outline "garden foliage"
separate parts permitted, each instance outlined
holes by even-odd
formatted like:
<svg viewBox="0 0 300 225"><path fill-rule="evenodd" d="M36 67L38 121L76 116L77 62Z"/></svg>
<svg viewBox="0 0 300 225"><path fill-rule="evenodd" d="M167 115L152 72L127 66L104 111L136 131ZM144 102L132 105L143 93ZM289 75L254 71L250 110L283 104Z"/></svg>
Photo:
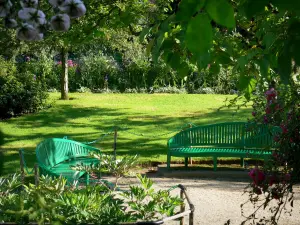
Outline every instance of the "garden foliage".
<svg viewBox="0 0 300 225"><path fill-rule="evenodd" d="M14 175L7 178L0 178L0 221L11 222L15 222L25 224L31 221L36 221L40 224L47 222L54 224L80 224L84 223L107 224L116 224L122 222L126 222L147 221L160 219L164 216L174 215L176 208L182 204L181 198L171 196L170 191L155 191L153 188L153 182L148 178L141 176L137 176L141 184L138 186L133 185L129 187L129 191L119 192L112 191L104 185L87 186L83 188L78 188L75 186L66 185L66 180L62 177L55 179L48 177L40 177L39 187L32 184L25 185L21 185L19 175Z"/></svg>
<svg viewBox="0 0 300 225"><path fill-rule="evenodd" d="M41 80L42 78L38 77L37 74L21 68L11 61L7 61L0 57L0 69L1 67L0 76L0 118L5 118L14 116L19 115L25 113L30 113L38 111L46 106L46 100L48 95L43 84Z"/></svg>

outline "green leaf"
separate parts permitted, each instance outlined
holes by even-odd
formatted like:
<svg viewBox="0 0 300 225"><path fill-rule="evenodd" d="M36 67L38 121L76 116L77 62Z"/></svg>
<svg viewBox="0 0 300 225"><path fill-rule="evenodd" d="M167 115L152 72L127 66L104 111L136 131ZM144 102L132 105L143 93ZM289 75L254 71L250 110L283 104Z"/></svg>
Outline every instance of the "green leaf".
<svg viewBox="0 0 300 225"><path fill-rule="evenodd" d="M189 50L194 53L201 54L206 53L212 46L212 35L213 37L212 28L208 16L204 14L199 14L189 22L186 32L185 37L186 45Z"/></svg>
<svg viewBox="0 0 300 225"><path fill-rule="evenodd" d="M176 14L176 20L179 21L186 21L188 20L204 6L205 0L182 0L179 5L179 9L177 13Z"/></svg>
<svg viewBox="0 0 300 225"><path fill-rule="evenodd" d="M280 9L284 10L295 11L300 12L300 1L296 0L297 1L293 0L273 0L272 3L272 4Z"/></svg>
<svg viewBox="0 0 300 225"><path fill-rule="evenodd" d="M226 0L207 0L207 2L205 8L211 18L217 23L223 26L230 28L233 28L237 25L235 24L234 11L232 5Z"/></svg>
<svg viewBox="0 0 300 225"><path fill-rule="evenodd" d="M209 69L210 72L215 75L215 74L219 74L220 70L220 65L215 63L216 64L212 64Z"/></svg>
<svg viewBox="0 0 300 225"><path fill-rule="evenodd" d="M286 84L288 84L291 76L292 70L292 61L291 54L289 54L288 49L289 44L286 42L285 48L283 52L278 58L278 68L280 77L282 82Z"/></svg>
<svg viewBox="0 0 300 225"><path fill-rule="evenodd" d="M250 100L252 93L255 89L257 82L257 80L255 78L247 76L242 75L239 79L239 84L238 86L240 90L244 92L244 95L247 100Z"/></svg>
<svg viewBox="0 0 300 225"><path fill-rule="evenodd" d="M104 37L105 35L104 31L98 30L94 30L93 35L96 37Z"/></svg>
<svg viewBox="0 0 300 225"><path fill-rule="evenodd" d="M145 38L149 33L151 31L152 27L145 27L140 34L139 37L140 42L143 42Z"/></svg>
<svg viewBox="0 0 300 225"><path fill-rule="evenodd" d="M180 65L180 60L181 62L180 58L181 58L179 54L177 53L173 53L175 54L172 54L170 58L169 65L170 65L172 69L176 70L178 69Z"/></svg>
<svg viewBox="0 0 300 225"><path fill-rule="evenodd" d="M151 51L155 41L155 39L152 39L148 44L146 48L146 51L147 55L150 55Z"/></svg>
<svg viewBox="0 0 300 225"><path fill-rule="evenodd" d="M162 45L164 41L164 35L161 33L159 37L156 40L156 42L154 48L152 50L152 58L155 64L156 63L157 63L161 52L160 51Z"/></svg>
<svg viewBox="0 0 300 225"><path fill-rule="evenodd" d="M293 21L290 25L288 32L289 41L288 43L289 47L285 46L287 47L286 51L290 50L290 54L295 61L295 62L299 67L300 63L300 54L299 50L300 46L300 22L296 21ZM286 54L288 54L287 52Z"/></svg>
<svg viewBox="0 0 300 225"><path fill-rule="evenodd" d="M165 41L164 39L163 45L162 43L161 49L165 50L168 49L172 49L175 43L174 40L170 39L166 39Z"/></svg>
<svg viewBox="0 0 300 225"><path fill-rule="evenodd" d="M276 37L273 33L269 32L263 37L262 43L266 48L267 49L268 49L272 46L276 39Z"/></svg>
<svg viewBox="0 0 300 225"><path fill-rule="evenodd" d="M263 58L259 63L260 68L260 72L263 77L266 78L268 77L269 73L269 63L267 59L265 58Z"/></svg>
<svg viewBox="0 0 300 225"><path fill-rule="evenodd" d="M232 61L229 54L227 52L223 51L218 51L216 55L217 59L218 62L223 65L227 65L231 63L232 63Z"/></svg>
<svg viewBox="0 0 300 225"><path fill-rule="evenodd" d="M241 57L237 59L237 61L236 68L241 70L242 71L246 70L245 69L245 67L247 64L248 63L247 56L241 56Z"/></svg>
<svg viewBox="0 0 300 225"><path fill-rule="evenodd" d="M264 11L265 6L268 5L269 1L270 0L248 0L244 6L246 14L246 16L250 19L255 15L256 15Z"/></svg>
<svg viewBox="0 0 300 225"><path fill-rule="evenodd" d="M181 78L181 79L188 75L190 70L189 71L189 67L187 63L185 62L183 62L183 64L182 62L177 70L179 78Z"/></svg>
<svg viewBox="0 0 300 225"><path fill-rule="evenodd" d="M172 53L171 51L165 50L164 50L161 56L162 59L168 64L169 64L169 61L171 57Z"/></svg>
<svg viewBox="0 0 300 225"><path fill-rule="evenodd" d="M197 59L197 66L199 71L201 71L201 70L206 68L210 62L211 59L210 54L209 52L205 52L207 53L198 56Z"/></svg>

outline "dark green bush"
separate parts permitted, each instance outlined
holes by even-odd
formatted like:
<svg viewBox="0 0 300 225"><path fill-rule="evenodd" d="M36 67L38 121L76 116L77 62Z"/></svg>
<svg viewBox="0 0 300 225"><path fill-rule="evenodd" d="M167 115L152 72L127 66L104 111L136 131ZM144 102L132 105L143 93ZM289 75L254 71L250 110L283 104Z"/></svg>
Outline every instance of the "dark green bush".
<svg viewBox="0 0 300 225"><path fill-rule="evenodd" d="M30 113L35 112L41 109L46 106L46 101L48 94L46 93L42 83L36 75L29 73L18 73L15 66L13 62L7 62L0 57L0 67L4 69L2 69L0 75L0 118L7 118L25 113Z"/></svg>

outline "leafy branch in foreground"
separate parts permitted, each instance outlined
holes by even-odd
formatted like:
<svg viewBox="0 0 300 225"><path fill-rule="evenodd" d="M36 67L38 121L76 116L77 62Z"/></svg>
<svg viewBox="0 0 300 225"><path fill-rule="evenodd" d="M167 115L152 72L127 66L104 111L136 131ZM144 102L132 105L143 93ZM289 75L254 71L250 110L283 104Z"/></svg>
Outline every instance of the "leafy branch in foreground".
<svg viewBox="0 0 300 225"><path fill-rule="evenodd" d="M84 171L90 174L96 173L97 174L101 174L101 172L106 171L110 174L112 174L115 178L114 190L118 187L118 183L120 179L129 174L130 170L136 167L138 161L138 157L137 155L133 156L125 156L118 159L111 155L106 155L94 153L90 155L96 158L101 162L97 165L78 165L70 167L74 170L79 171Z"/></svg>

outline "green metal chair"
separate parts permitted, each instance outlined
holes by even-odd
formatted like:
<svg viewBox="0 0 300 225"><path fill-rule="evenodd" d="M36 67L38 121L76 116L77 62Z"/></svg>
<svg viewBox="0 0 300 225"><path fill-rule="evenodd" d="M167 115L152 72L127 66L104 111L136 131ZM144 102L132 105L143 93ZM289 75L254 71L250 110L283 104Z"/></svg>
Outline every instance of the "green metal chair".
<svg viewBox="0 0 300 225"><path fill-rule="evenodd" d="M92 152L101 153L99 149L90 146L85 144L64 138L51 138L45 140L38 145L36 149L36 154L38 165L39 163L40 174L56 177L62 176L66 178L70 182L84 178L87 184L89 183L89 174L84 171L76 171L71 168L71 166L75 166L79 164L84 165L99 165L101 162L97 159L89 157L91 151Z"/></svg>

